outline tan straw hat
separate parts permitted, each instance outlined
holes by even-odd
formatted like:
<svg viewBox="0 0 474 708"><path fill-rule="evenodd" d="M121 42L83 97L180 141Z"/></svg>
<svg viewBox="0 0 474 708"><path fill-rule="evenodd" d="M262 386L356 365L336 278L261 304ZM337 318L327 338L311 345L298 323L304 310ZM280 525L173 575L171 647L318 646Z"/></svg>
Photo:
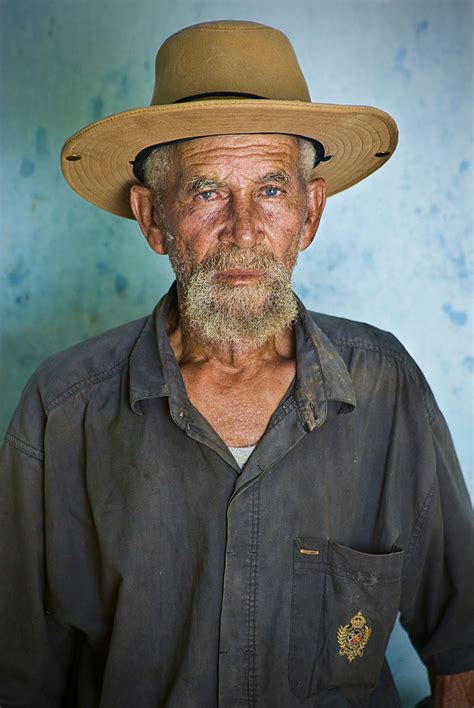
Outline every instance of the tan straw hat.
<svg viewBox="0 0 474 708"><path fill-rule="evenodd" d="M397 125L390 115L373 107L311 103L308 88L289 40L281 31L257 23L238 21L219 21L195 25L184 29L169 37L159 49L156 60L156 79L151 105L112 115L82 129L66 141L61 154L62 171L70 186L87 200L105 210L124 217L133 218L129 203L130 186L139 182L141 160L147 153L145 148L170 141L215 135L263 133L279 133L299 135L314 140L317 150L317 162L313 175L325 178L329 196L350 187L381 167L395 150L398 137Z"/></svg>

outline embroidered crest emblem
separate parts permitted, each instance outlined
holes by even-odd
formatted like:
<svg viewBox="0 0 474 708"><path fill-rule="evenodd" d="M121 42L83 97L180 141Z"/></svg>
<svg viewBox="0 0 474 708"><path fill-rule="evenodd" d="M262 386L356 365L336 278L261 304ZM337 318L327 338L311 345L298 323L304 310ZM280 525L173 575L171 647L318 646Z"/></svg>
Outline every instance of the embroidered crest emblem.
<svg viewBox="0 0 474 708"><path fill-rule="evenodd" d="M372 629L366 625L365 618L359 610L356 615L351 618L350 624L340 625L337 634L337 640L340 648L339 655L346 656L349 662L352 662L355 658L363 655L366 646L372 633Z"/></svg>

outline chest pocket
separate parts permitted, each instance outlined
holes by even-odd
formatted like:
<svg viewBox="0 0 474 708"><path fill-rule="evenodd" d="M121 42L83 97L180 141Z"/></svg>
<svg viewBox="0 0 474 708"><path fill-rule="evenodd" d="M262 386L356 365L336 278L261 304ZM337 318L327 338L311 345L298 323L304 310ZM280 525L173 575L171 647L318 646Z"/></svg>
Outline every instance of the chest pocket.
<svg viewBox="0 0 474 708"><path fill-rule="evenodd" d="M292 597L289 648L289 685L295 695L303 699L320 691L349 686L370 689L376 685L382 667L386 646L397 615L400 597L403 550L396 548L389 554L373 555L360 552L327 540L304 537L296 539L294 545Z"/></svg>

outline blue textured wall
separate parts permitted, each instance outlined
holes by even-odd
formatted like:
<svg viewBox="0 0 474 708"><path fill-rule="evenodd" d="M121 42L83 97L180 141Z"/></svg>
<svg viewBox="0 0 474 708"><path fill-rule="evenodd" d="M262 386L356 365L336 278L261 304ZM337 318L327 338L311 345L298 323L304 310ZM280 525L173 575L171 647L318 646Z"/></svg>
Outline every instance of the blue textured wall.
<svg viewBox="0 0 474 708"><path fill-rule="evenodd" d="M397 334L417 360L427 376L450 425L471 491L474 487L472 463L472 255L472 5L470 1L423 2L314 0L286 2L277 0L210 2L168 2L0 0L1 80L0 128L1 162L1 235L2 421L4 428L27 377L46 355L110 327L147 313L172 281L169 265L149 250L135 224L97 210L74 194L61 178L58 153L65 139L84 125L106 115L150 102L155 50L170 33L193 22L225 18L257 20L281 28L293 40L314 101L368 104L384 108L396 118L400 129L400 147L385 168L351 189L330 199L315 245L302 255L295 276L295 288L311 308L372 323ZM428 691L422 667L398 628L390 644L390 660L406 706L411 706Z"/></svg>

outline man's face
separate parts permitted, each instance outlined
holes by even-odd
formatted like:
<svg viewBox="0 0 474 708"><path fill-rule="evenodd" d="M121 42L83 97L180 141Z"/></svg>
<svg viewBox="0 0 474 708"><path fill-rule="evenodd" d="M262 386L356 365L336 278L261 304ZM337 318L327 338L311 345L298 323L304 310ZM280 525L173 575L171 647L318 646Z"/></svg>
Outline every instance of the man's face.
<svg viewBox="0 0 474 708"><path fill-rule="evenodd" d="M291 290L291 276L299 250L308 246L317 225L308 224L308 200L311 194L300 173L298 142L294 137L283 135L260 134L202 138L178 144L173 149L170 168L161 200L161 208L155 219L161 223L167 251L176 274L180 295L182 313L194 329L198 328L204 339L218 341L264 341L269 335L286 328L297 315L295 300Z"/></svg>
<svg viewBox="0 0 474 708"><path fill-rule="evenodd" d="M295 137L276 135L219 136L198 139L178 144L175 148L163 201L164 215L169 232L176 238L176 250L185 257L190 270L208 258L225 250L230 250L237 255L243 252L264 252L272 255L291 272L299 249L299 239L306 213L306 191L298 170L299 149ZM229 268L222 276L230 285L251 286L259 276L251 270L235 273Z"/></svg>

